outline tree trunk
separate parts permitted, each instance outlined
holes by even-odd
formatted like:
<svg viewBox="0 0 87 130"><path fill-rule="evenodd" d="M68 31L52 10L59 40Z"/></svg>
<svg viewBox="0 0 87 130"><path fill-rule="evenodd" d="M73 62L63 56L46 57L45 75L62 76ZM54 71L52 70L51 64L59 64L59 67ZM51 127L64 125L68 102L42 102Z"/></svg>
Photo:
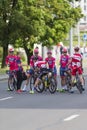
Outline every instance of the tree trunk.
<svg viewBox="0 0 87 130"><path fill-rule="evenodd" d="M8 53L8 45L4 45L6 46L3 46L3 52L2 63L1 68L4 68L6 66L5 61L6 57Z"/></svg>
<svg viewBox="0 0 87 130"><path fill-rule="evenodd" d="M25 45L24 47L27 57L27 63L29 66L30 62L30 58L33 54L34 53L30 51L32 50L28 49Z"/></svg>

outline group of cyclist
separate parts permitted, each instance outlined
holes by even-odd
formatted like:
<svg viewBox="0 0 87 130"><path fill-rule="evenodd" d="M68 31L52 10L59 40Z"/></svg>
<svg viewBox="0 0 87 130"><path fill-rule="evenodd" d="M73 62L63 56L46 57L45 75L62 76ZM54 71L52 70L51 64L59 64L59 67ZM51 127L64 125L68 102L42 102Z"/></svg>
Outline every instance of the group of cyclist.
<svg viewBox="0 0 87 130"><path fill-rule="evenodd" d="M65 76L65 72L68 73L69 76L71 76L71 85L70 88L71 86L70 92L73 93L74 92L73 87L74 89L73 85L74 87L74 81L76 77L77 72L78 73L82 87L83 92L84 90L84 82L82 74L83 74L82 58L82 55L80 53L80 48L79 47L75 47L74 50L74 54L71 56L70 57L67 53L67 49L65 47L62 51L62 54L60 58L60 69L61 83L63 90L66 90L67 89Z"/></svg>
<svg viewBox="0 0 87 130"><path fill-rule="evenodd" d="M38 71L38 75L34 85L31 91L29 92L33 94L35 90L35 89L38 85L43 76L44 75L49 74L47 73L52 72L56 82L57 84L57 73L56 60L52 55L52 51L49 50L47 53L47 56L44 61L43 59L40 55L39 57L39 52L38 48L34 49L34 54L31 56L30 61L30 69L26 72L24 72L23 67L19 53L16 55L14 55L14 49L12 48L10 49L9 50L9 54L6 58L6 64L10 66L9 67L10 71L16 71L17 79L17 91L18 93L22 92L27 91L28 86L31 75L35 73L35 71ZM82 57L80 53L80 49L79 47L75 47L74 50L74 54L71 56L70 57L67 50L68 49L64 47L62 50L62 54L61 54L59 63L60 65L60 70L61 84L62 90L67 90L65 74L66 71L71 77L71 86L70 91L72 94L73 90L73 84L77 71L79 75L79 77L82 85L83 91L84 89L84 83L82 75L83 73L82 61ZM25 80L26 80L24 87L21 90L21 85L24 79Z"/></svg>

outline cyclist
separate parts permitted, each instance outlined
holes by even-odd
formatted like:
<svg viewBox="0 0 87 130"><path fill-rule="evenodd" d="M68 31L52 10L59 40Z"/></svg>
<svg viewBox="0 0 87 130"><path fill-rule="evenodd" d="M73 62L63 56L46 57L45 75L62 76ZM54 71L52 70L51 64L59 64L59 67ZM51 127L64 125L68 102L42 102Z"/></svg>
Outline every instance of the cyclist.
<svg viewBox="0 0 87 130"><path fill-rule="evenodd" d="M34 92L34 90L37 86L44 75L48 74L49 71L50 73L50 68L49 70L48 65L46 61L36 61L35 64L35 68L38 68L39 72L39 76L38 76L32 89L30 92L32 95Z"/></svg>
<svg viewBox="0 0 87 130"><path fill-rule="evenodd" d="M8 65L10 70L10 75L9 75L11 78L13 70L14 72L17 77L17 91L18 93L21 92L21 88L20 90L23 79L22 81L22 75L23 69L21 64L21 60L19 56L17 55L18 56L14 55L14 49L12 48L9 49L9 54L6 58L6 65ZM8 90L9 90L9 89L8 88Z"/></svg>
<svg viewBox="0 0 87 130"><path fill-rule="evenodd" d="M73 85L76 75L77 71L78 72L80 80L82 84L82 88L84 85L84 81L82 75L83 72L82 67L82 57L79 51L80 49L78 46L74 48L74 52L75 52L71 58L71 67L72 81L72 85L71 92L73 93L74 92L73 89ZM84 91L84 88L83 89Z"/></svg>
<svg viewBox="0 0 87 130"><path fill-rule="evenodd" d="M56 66L55 63L55 59L52 55L52 52L50 51L47 52L47 58L46 56L45 60L48 64L49 69L50 69L54 72L54 76L58 75L57 74Z"/></svg>
<svg viewBox="0 0 87 130"><path fill-rule="evenodd" d="M20 92L18 93L22 92L21 87L22 81L23 83L24 78L27 79L27 78L24 71L22 66L23 66L21 61L20 52L17 52L17 55L15 56L16 58L16 62L15 67L17 78L17 92Z"/></svg>
<svg viewBox="0 0 87 130"><path fill-rule="evenodd" d="M69 55L67 53L67 48L63 48L61 57L60 58L60 71L61 83L62 91L67 90L66 82L65 73L66 72L68 71L68 67L67 69L69 62Z"/></svg>
<svg viewBox="0 0 87 130"><path fill-rule="evenodd" d="M9 49L9 53L7 57L6 58L6 65L8 65L10 70L10 71L14 71L15 70L16 58L14 54L14 50L15 49L11 48Z"/></svg>
<svg viewBox="0 0 87 130"><path fill-rule="evenodd" d="M52 52L49 50L47 53L47 58L46 56L45 60L48 64L49 69L53 72L56 83L57 83L56 77L57 75L57 71L55 63L55 59L52 55Z"/></svg>
<svg viewBox="0 0 87 130"><path fill-rule="evenodd" d="M26 91L27 89L27 85L29 84L29 80L30 76L34 73L34 63L35 61L34 60L36 57L37 61L42 61L42 57L38 55L39 53L38 49L34 49L34 54L31 56L30 61L30 68L28 72L26 73L27 77L27 79L26 83L23 88L22 91Z"/></svg>

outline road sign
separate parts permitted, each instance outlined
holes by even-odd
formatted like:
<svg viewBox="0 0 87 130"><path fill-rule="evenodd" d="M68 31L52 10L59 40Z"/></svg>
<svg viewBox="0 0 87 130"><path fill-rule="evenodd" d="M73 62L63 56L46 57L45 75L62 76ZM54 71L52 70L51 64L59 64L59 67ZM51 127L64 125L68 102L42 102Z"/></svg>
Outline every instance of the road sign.
<svg viewBox="0 0 87 130"><path fill-rule="evenodd" d="M87 40L87 34L84 34L83 36L83 40Z"/></svg>

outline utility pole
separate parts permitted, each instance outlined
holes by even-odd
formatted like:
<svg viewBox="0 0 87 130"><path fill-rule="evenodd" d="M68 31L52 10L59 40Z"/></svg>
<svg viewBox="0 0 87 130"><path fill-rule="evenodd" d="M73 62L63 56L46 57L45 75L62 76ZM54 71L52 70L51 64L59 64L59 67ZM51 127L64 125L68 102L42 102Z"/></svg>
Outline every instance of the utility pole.
<svg viewBox="0 0 87 130"><path fill-rule="evenodd" d="M80 34L79 23L80 25L79 21L77 25L78 35L78 45L80 48Z"/></svg>
<svg viewBox="0 0 87 130"><path fill-rule="evenodd" d="M69 47L70 49L70 56L72 56L73 52L73 28L71 26L70 33L70 37L69 35L70 39ZM72 7L75 8L75 0L73 0L73 2L71 4Z"/></svg>
<svg viewBox="0 0 87 130"><path fill-rule="evenodd" d="M70 56L72 56L73 52L73 28L71 26L70 33L70 42L69 46L70 50Z"/></svg>

